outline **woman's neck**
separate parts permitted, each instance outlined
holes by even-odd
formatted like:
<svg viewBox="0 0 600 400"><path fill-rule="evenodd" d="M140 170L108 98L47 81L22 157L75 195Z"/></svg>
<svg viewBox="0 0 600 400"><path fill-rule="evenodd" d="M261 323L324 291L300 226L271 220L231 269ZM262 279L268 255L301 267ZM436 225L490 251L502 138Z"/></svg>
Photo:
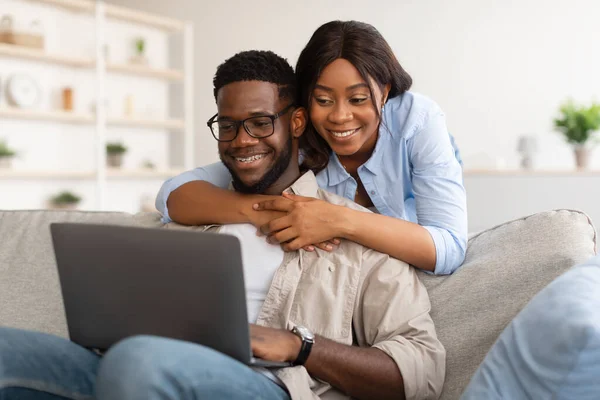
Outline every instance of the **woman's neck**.
<svg viewBox="0 0 600 400"><path fill-rule="evenodd" d="M378 134L376 133L355 153L347 156L339 155L338 156L339 161L349 174L355 176L359 167L364 164L369 160L373 153L377 140Z"/></svg>

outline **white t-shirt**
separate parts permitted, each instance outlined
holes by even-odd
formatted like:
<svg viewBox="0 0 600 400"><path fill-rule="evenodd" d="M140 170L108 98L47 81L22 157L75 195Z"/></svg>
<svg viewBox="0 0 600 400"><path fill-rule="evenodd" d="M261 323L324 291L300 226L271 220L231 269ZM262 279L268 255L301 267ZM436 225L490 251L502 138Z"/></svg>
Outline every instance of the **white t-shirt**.
<svg viewBox="0 0 600 400"><path fill-rule="evenodd" d="M280 245L270 244L266 242L266 237L262 236L256 236L257 229L252 224L232 224L222 226L219 232L236 236L241 241L242 258L246 291L247 309L249 323L255 323L257 319L271 284L274 274L283 261L284 253Z"/></svg>

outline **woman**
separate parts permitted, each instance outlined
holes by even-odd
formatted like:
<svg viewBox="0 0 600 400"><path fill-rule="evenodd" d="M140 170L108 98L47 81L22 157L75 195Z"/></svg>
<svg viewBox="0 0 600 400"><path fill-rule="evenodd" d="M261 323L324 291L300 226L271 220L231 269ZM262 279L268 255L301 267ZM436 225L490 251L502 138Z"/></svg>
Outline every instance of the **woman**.
<svg viewBox="0 0 600 400"><path fill-rule="evenodd" d="M186 224L250 222L261 229L271 243L282 243L284 250L313 249L312 244L331 252L339 237L352 240L435 274L449 274L461 265L466 249L467 235L466 196L462 181L462 170L446 127L444 115L436 104L423 96L409 92L412 80L400 65L387 42L373 26L355 21L333 21L318 28L299 57L296 68L301 106L307 108L311 123L302 138L303 165L315 171L320 188L355 201L375 212L371 213L355 211L318 200L289 195L270 197L243 195L226 191L229 180L225 169L220 163L185 173L166 182L157 197L157 207L167 218Z"/></svg>

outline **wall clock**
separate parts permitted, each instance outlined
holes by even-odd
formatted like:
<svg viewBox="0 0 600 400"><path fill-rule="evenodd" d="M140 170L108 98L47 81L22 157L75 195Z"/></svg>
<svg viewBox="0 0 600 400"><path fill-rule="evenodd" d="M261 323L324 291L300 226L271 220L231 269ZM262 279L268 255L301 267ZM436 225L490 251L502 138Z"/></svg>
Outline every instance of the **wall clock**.
<svg viewBox="0 0 600 400"><path fill-rule="evenodd" d="M6 86L6 94L7 100L11 105L22 108L29 108L38 104L41 94L41 90L37 82L31 77L25 74L16 74L9 77Z"/></svg>

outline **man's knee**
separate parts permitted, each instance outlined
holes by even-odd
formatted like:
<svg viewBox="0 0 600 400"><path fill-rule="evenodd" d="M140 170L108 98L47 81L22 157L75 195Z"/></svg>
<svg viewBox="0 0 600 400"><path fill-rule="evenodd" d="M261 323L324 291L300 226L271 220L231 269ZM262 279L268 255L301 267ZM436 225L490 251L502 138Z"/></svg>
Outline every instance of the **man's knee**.
<svg viewBox="0 0 600 400"><path fill-rule="evenodd" d="M149 336L139 336L124 340L109 350L102 361L96 384L97 399L125 398L130 399L172 399L181 398L182 393L198 393L223 398L241 398L250 392L259 395L264 378L255 373L246 366L215 350L196 344L175 340Z"/></svg>

